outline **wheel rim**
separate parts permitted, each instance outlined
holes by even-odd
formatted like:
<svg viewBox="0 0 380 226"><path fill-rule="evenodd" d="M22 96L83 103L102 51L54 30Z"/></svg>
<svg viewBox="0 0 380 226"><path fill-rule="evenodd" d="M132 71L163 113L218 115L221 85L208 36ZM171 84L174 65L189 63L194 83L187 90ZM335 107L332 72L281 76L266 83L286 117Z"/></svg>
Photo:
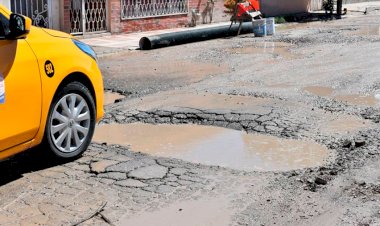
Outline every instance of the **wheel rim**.
<svg viewBox="0 0 380 226"><path fill-rule="evenodd" d="M85 141L89 133L90 127L91 117L89 108L86 100L81 96L75 93L66 95L60 99L56 105L52 114L52 118L50 124L50 134L55 146L61 151L65 153L75 152Z"/></svg>

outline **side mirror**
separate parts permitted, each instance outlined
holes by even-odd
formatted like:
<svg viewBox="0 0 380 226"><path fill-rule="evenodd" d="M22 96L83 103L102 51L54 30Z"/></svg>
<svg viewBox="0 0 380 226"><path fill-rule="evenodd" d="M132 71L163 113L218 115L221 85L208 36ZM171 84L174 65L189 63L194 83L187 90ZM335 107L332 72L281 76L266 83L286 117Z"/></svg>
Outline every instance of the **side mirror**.
<svg viewBox="0 0 380 226"><path fill-rule="evenodd" d="M10 16L9 25L9 29L10 31L8 35L7 36L8 39L17 39L26 38L27 35L30 31L31 26L32 22L30 18L22 16L23 15L17 14L11 14Z"/></svg>

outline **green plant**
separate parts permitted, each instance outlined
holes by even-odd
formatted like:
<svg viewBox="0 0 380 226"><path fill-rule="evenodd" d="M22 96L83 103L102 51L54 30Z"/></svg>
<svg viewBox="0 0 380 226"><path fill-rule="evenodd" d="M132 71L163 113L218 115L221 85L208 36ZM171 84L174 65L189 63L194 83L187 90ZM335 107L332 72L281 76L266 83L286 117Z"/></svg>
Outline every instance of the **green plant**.
<svg viewBox="0 0 380 226"><path fill-rule="evenodd" d="M284 17L275 17L275 23L278 24L286 23L287 22Z"/></svg>
<svg viewBox="0 0 380 226"><path fill-rule="evenodd" d="M324 0L322 4L322 8L327 12L328 11L333 11L334 5L333 1L331 0Z"/></svg>

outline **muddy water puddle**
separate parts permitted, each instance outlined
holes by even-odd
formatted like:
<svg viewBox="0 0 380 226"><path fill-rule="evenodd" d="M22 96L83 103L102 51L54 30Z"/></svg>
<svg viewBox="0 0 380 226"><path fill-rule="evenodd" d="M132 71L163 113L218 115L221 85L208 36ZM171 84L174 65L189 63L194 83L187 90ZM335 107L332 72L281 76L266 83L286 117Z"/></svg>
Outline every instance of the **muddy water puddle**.
<svg viewBox="0 0 380 226"><path fill-rule="evenodd" d="M178 202L154 212L146 212L126 218L121 218L119 222L122 225L129 225L160 226L179 226L177 225L186 226L202 225L213 226L226 226L230 225L231 219L234 211L228 207L229 203L228 199L220 197L221 198L189 200Z"/></svg>
<svg viewBox="0 0 380 226"><path fill-rule="evenodd" d="M121 94L109 91L105 91L107 92L104 92L104 105L109 105L115 103L115 101L121 99L125 98L125 96L121 95Z"/></svg>
<svg viewBox="0 0 380 226"><path fill-rule="evenodd" d="M361 119L359 117L351 116L347 116L349 115L345 116L342 116L338 118L334 119L328 121L323 123L324 124L320 126L320 130L324 133L337 134L348 133L358 131L362 129L371 128L374 124L369 121Z"/></svg>
<svg viewBox="0 0 380 226"><path fill-rule="evenodd" d="M314 95L320 96L323 97L327 97L350 104L357 105L376 106L380 106L380 93L372 94L359 94L339 95L335 95L334 92L335 91L333 88L320 86L307 86L309 87L304 87L303 90Z"/></svg>
<svg viewBox="0 0 380 226"><path fill-rule="evenodd" d="M245 46L237 48L231 48L227 49L227 52L238 54L270 54L274 56L275 57L279 56L286 59L291 59L296 58L297 55L293 54L290 50L291 44L282 42L263 42L261 43L255 43L251 46Z"/></svg>
<svg viewBox="0 0 380 226"><path fill-rule="evenodd" d="M304 91L306 91L312 94L319 96L328 96L332 95L332 94L334 90L335 89L329 88L331 87L314 86L309 86L304 88Z"/></svg>
<svg viewBox="0 0 380 226"><path fill-rule="evenodd" d="M315 28L320 28L326 26L319 22L312 22L310 23L287 23L281 24L275 28L279 31L288 30L298 29Z"/></svg>
<svg viewBox="0 0 380 226"><path fill-rule="evenodd" d="M380 100L378 99L373 95L365 95L357 94L353 94L351 95L339 95L335 97L335 99L346 102L351 104L358 105L377 106L379 106L380 104Z"/></svg>
<svg viewBox="0 0 380 226"><path fill-rule="evenodd" d="M304 141L278 138L273 136L250 134L240 131L216 127L193 125L156 125L137 123L131 124L108 124L97 127L93 141L101 143L106 142L109 144L118 144L126 146L130 146L132 151L138 151L156 156L176 158L196 163L221 166L241 170L271 171L284 170L289 170L302 168L319 166L327 161L330 153L328 149L312 141Z"/></svg>
<svg viewBox="0 0 380 226"><path fill-rule="evenodd" d="M358 35L363 35L367 36L378 35L376 36L380 35L380 26L378 25L365 25L354 31L353 34Z"/></svg>

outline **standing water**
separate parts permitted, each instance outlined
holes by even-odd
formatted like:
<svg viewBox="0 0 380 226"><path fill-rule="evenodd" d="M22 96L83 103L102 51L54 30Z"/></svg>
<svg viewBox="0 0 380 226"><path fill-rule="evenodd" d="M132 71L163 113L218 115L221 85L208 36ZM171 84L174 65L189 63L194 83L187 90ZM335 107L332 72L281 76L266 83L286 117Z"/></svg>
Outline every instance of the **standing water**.
<svg viewBox="0 0 380 226"><path fill-rule="evenodd" d="M318 166L323 164L328 159L330 151L327 148L312 141L307 141L288 139L283 139L273 136L254 134L250 134L240 131L216 127L193 125L167 125L169 124L156 125L137 123L131 124L112 124L102 125L97 128L93 140L100 143L105 142L112 144L117 144L130 146L132 151L138 151L156 156L177 158L190 162L227 167L242 170L270 171L287 170Z"/></svg>

